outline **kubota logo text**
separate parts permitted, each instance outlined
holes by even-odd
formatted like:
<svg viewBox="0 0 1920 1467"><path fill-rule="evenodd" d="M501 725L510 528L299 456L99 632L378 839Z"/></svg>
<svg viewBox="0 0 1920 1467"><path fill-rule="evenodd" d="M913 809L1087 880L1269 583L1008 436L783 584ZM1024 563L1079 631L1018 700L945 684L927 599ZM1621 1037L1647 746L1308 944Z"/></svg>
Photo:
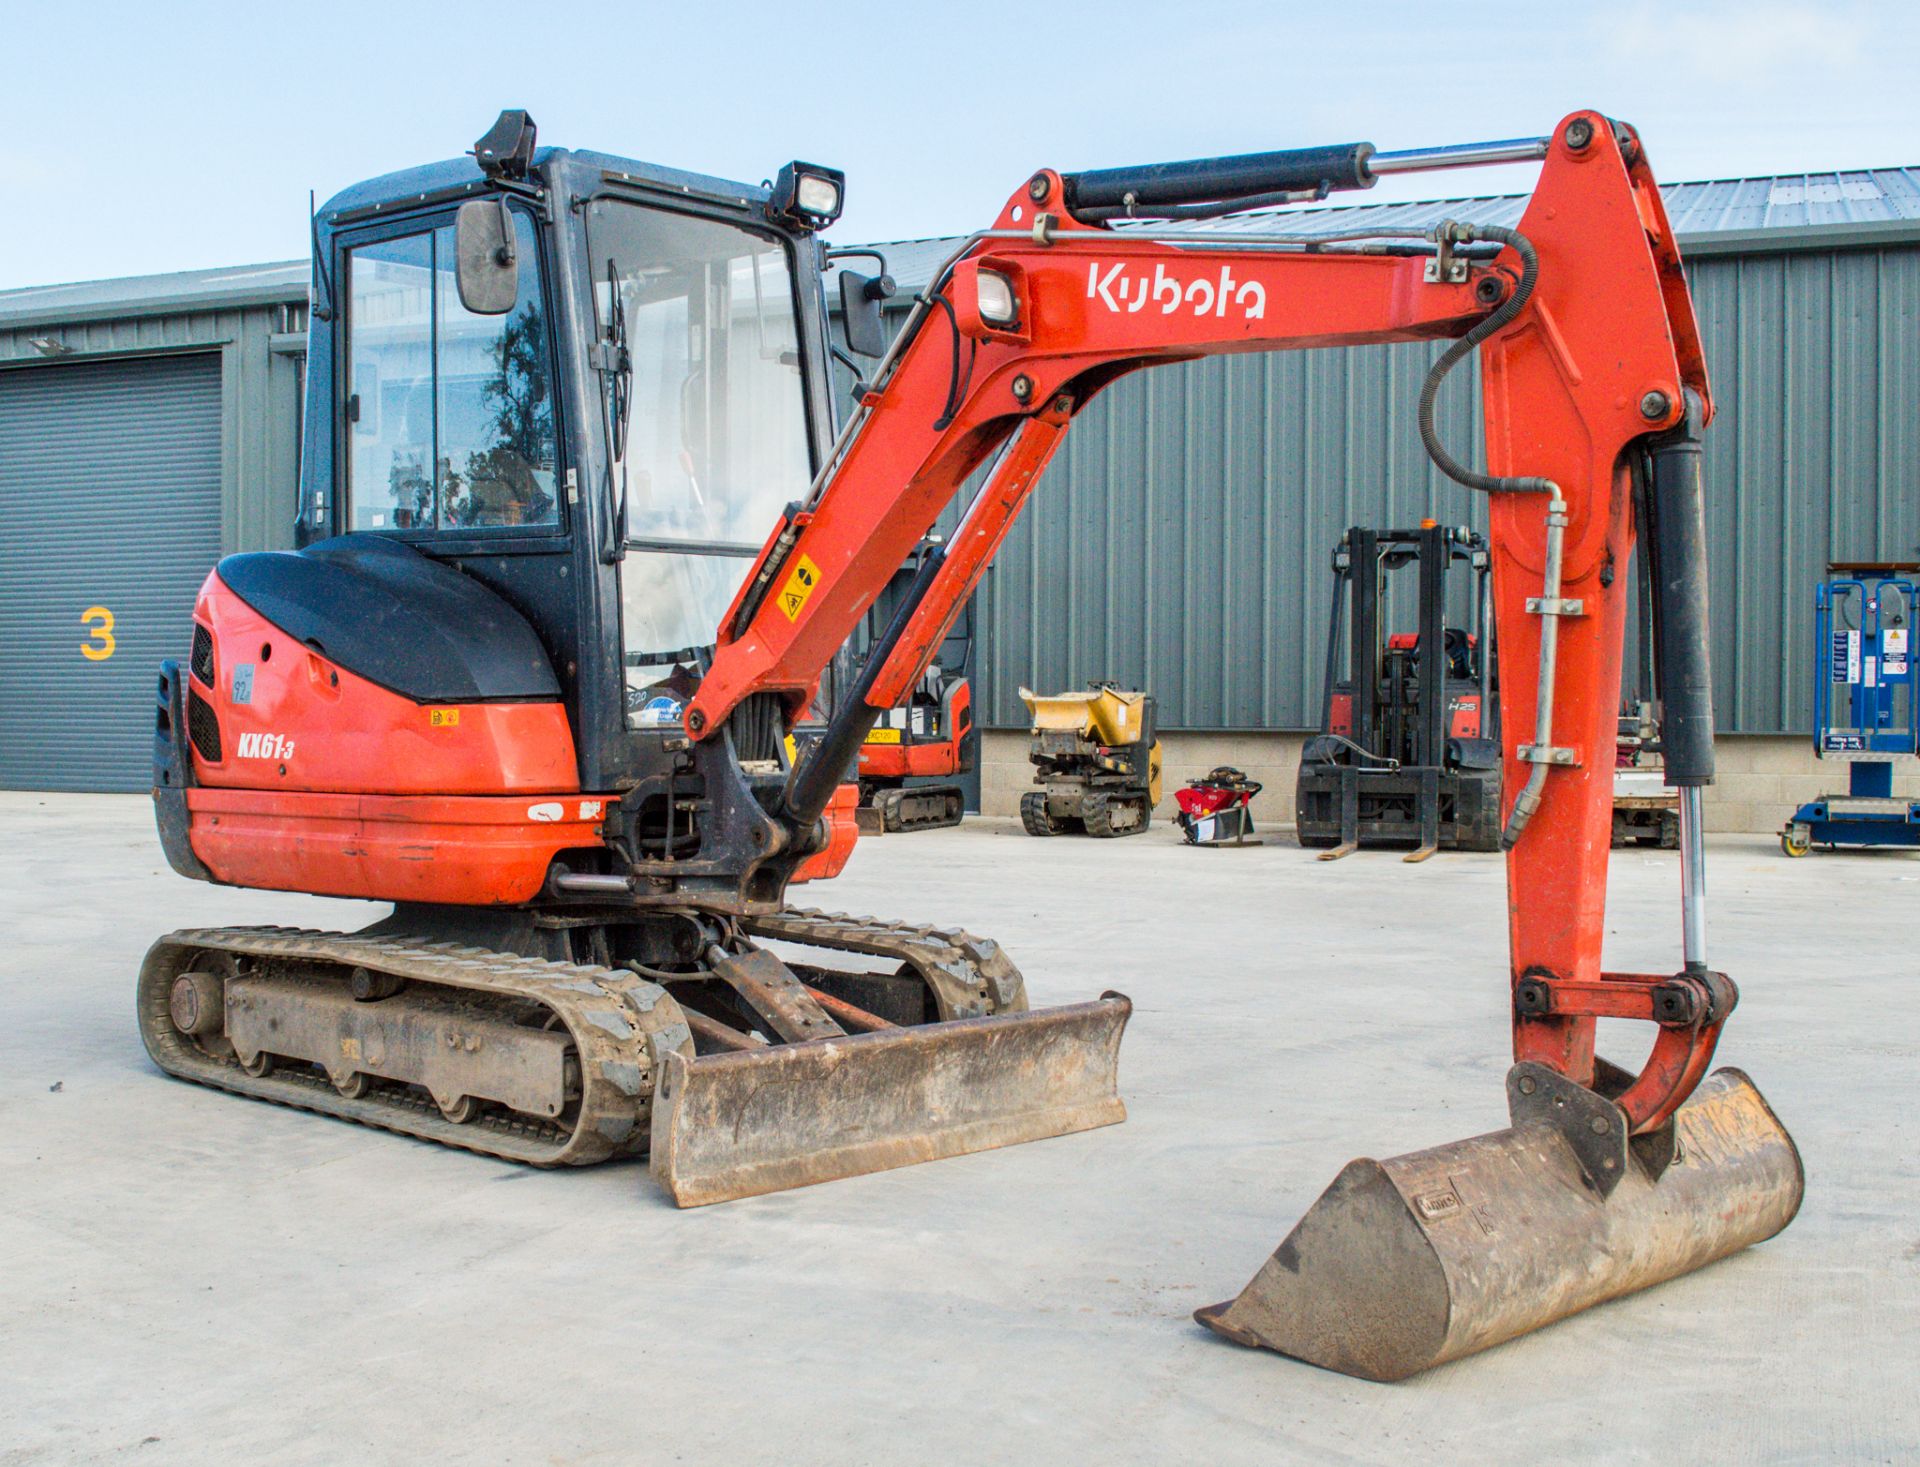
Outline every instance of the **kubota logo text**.
<svg viewBox="0 0 1920 1467"><path fill-rule="evenodd" d="M1164 264L1156 264L1152 277L1128 274L1124 264L1116 264L1103 271L1097 262L1089 265L1088 299L1097 299L1110 311L1141 312L1151 301L1161 314L1173 314L1185 304L1192 315L1224 317L1231 303L1247 321L1264 317L1265 293L1261 282L1236 280L1229 266L1221 266L1217 281L1207 278L1185 280L1168 272Z"/></svg>
<svg viewBox="0 0 1920 1467"><path fill-rule="evenodd" d="M294 741L278 734L251 732L241 734L237 742L236 757L284 760L292 758L294 751Z"/></svg>

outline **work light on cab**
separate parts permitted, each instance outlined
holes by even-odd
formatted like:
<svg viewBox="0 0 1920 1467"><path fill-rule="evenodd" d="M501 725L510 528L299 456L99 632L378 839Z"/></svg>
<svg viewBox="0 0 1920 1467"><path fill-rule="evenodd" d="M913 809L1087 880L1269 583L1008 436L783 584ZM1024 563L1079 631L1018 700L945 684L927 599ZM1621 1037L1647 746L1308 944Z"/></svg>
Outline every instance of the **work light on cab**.
<svg viewBox="0 0 1920 1467"><path fill-rule="evenodd" d="M775 181L768 213L804 228L815 230L827 228L837 220L843 207L844 174L837 170L796 161L782 167Z"/></svg>

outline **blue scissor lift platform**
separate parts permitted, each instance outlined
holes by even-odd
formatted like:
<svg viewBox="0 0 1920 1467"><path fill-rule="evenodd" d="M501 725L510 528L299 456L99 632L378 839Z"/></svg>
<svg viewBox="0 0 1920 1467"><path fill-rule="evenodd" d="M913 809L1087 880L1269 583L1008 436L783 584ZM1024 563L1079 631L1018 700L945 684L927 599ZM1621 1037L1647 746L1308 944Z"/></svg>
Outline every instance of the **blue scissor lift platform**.
<svg viewBox="0 0 1920 1467"><path fill-rule="evenodd" d="M1846 794L1825 794L1797 808L1780 834L1782 848L1788 856L1803 856L1814 846L1920 846L1920 800L1893 796L1895 763L1920 757L1920 724L1916 720L1916 690L1920 688L1920 664L1912 638L1920 563L1847 563L1830 565L1827 579L1815 589L1815 755L1849 763L1849 786Z"/></svg>

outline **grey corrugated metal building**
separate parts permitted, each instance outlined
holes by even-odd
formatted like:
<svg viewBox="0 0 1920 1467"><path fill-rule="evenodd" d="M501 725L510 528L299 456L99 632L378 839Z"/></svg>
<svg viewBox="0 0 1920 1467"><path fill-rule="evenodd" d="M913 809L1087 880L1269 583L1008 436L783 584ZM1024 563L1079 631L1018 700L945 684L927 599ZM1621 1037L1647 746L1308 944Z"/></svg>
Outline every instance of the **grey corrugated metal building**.
<svg viewBox="0 0 1920 1467"><path fill-rule="evenodd" d="M295 503L307 302L307 266L294 263L0 292L0 787L135 790L149 783L154 675L161 658L178 655L195 592L214 560L228 551L290 545Z"/></svg>
<svg viewBox="0 0 1920 1467"><path fill-rule="evenodd" d="M1159 694L1175 778L1224 759L1265 768L1282 814L1288 752L1314 717L1327 614L1327 551L1349 523L1476 522L1484 506L1430 469L1413 432L1413 401L1435 347L1403 346L1215 359L1123 379L1084 413L980 594L978 682L986 734L984 806L1004 811L1027 774L1018 684L1065 687L1102 675L1143 683ZM294 507L307 270L298 263L0 293L0 778L0 786L137 788L145 779L144 711L154 662L175 654L191 590L220 552L288 544ZM1724 732L1783 736L1808 719L1806 610L1813 578L1828 558L1910 556L1920 544L1920 189L1914 170L1892 169L1670 185L1665 198L1687 254L1721 413L1707 451L1715 535L1716 678ZM1503 197L1289 210L1288 230L1518 218L1522 199ZM1790 772L1730 772L1718 794L1720 825L1766 825L1812 765L1799 753ZM884 246L905 300L953 246L936 239ZM1442 398L1448 441L1470 443L1479 414L1468 372ZM115 747L87 751L49 731L68 710ZM99 648L94 609L115 611L115 654L94 662L80 648ZM1257 218L1216 222L1221 231L1263 227Z"/></svg>

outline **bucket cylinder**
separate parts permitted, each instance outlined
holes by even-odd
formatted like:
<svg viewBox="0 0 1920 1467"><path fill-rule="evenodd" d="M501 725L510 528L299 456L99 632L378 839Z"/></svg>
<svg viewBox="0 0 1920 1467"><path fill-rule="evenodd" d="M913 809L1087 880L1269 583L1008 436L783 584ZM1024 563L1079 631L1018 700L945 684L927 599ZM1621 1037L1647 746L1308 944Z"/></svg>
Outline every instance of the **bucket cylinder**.
<svg viewBox="0 0 1920 1467"><path fill-rule="evenodd" d="M1197 1321L1241 1344L1265 1347L1328 1369L1372 1380L1392 1382L1526 1333L1596 1304L1687 1273L1781 1232L1796 1214L1805 1188L1800 1158L1785 1129L1745 1074L1727 1067L1707 1078L1674 1117L1671 1134L1628 1139L1611 1102L1565 1081L1558 1090L1532 1081L1541 1067L1521 1064L1508 1079L1515 1120L1511 1128L1386 1160L1359 1159L1348 1164L1236 1299L1196 1311Z"/></svg>

